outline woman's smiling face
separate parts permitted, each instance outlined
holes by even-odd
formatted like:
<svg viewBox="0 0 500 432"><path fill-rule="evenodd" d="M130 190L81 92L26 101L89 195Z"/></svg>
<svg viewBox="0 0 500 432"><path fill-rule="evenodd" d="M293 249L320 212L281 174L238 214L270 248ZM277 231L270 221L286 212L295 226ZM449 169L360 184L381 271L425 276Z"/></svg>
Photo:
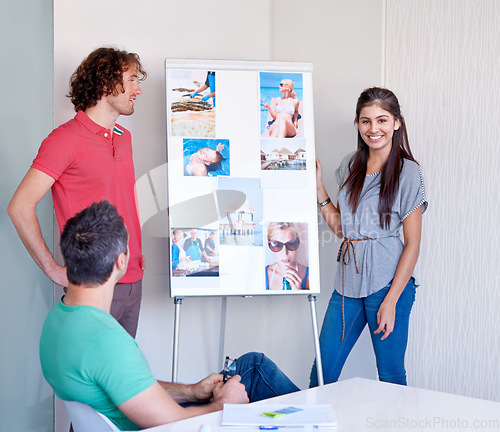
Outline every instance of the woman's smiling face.
<svg viewBox="0 0 500 432"><path fill-rule="evenodd" d="M398 130L400 126L400 121L394 119L394 116L390 112L383 109L378 104L374 104L362 108L357 123L358 130L363 140L371 150L379 151L385 149L390 151L392 144L392 140L395 130Z"/></svg>
<svg viewBox="0 0 500 432"><path fill-rule="evenodd" d="M178 229L176 229L174 235L174 241L175 243L180 242L183 238L183 231Z"/></svg>

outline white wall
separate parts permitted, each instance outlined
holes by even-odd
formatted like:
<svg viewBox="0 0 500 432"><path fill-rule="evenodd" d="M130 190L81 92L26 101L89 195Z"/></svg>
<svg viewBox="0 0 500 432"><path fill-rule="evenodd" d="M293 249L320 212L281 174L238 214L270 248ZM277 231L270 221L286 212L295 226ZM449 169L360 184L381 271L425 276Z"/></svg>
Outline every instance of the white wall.
<svg viewBox="0 0 500 432"><path fill-rule="evenodd" d="M137 178L165 163L164 58L203 58L226 59L314 61L314 101L317 151L326 166L326 176L333 194L333 171L345 153L355 147L353 120L356 97L364 87L380 83L382 67L382 1L308 1L262 0L247 2L229 0L207 3L203 1L152 1L142 4L122 0L118 9L115 2L55 0L55 88L56 125L73 116L71 104L64 96L69 76L82 59L93 49L101 45L115 45L139 53L149 75L142 86L143 94L139 97L134 116L119 120L132 131ZM309 306L305 297L295 298L229 298L225 352L232 357L253 349L266 352L303 388L307 387L310 367L314 356ZM171 369L173 322L173 303L168 290L168 246L165 213L159 213L144 224L144 251L147 261L143 303L137 340L149 359L154 374L159 378L170 379ZM184 299L182 309L179 380L192 381L218 369L220 298ZM337 244L322 224L322 292L318 306L320 324L331 292ZM355 373L375 377L373 361L360 354L368 369ZM369 52L362 52L368 38L372 48ZM359 8L365 11L360 19Z"/></svg>
<svg viewBox="0 0 500 432"><path fill-rule="evenodd" d="M500 401L500 272L500 231L498 227L500 180L500 2L493 0L422 0L415 2L389 0L387 7L387 84L399 95L409 128L410 139L417 158L423 166L429 201L429 209L424 217L424 237L418 269L422 285L419 289L412 319L408 357L409 383L420 387Z"/></svg>
<svg viewBox="0 0 500 432"><path fill-rule="evenodd" d="M326 166L326 183L334 184L333 171L343 155L356 146L353 122L355 100L362 88L385 83L400 97L408 123L412 147L423 166L431 206L424 219L424 237L418 270L422 284L413 313L408 358L409 381L412 385L499 400L498 335L499 319L498 230L494 229L498 206L499 67L499 6L495 0L423 0L416 2L393 0L313 0L201 1L74 1L54 0L54 35L55 125L62 123L74 115L66 95L69 76L82 58L99 45L115 45L140 54L149 73L134 116L121 120L133 133L137 179L165 162L164 58L199 58L306 61L314 62L316 152ZM51 130L51 73L45 62L50 61L50 6L32 1L31 8L2 4L1 24L4 67L34 74L9 73L1 116L2 182L0 197L4 209L35 154L40 141ZM3 212L1 222L3 286L16 291L2 303L2 329L15 323L12 333L2 332L1 378L1 426L16 424L16 430L51 430L50 399L35 360L42 317L49 306L50 284L28 257ZM255 348L270 354L301 387L306 387L312 356L309 309L304 299L229 298L226 352L232 355ZM144 226L144 249L148 262L138 340L158 377L170 378L173 319L173 304L168 295L168 248L161 214ZM187 299L182 307L180 380L191 381L218 368L217 359L220 299ZM337 245L324 224L320 222L320 254L322 293L317 302L320 323L331 292ZM369 339L364 337L346 366L343 375L376 377ZM39 210L45 235L51 237L51 200L44 201ZM26 109L37 113L26 128ZM30 304L27 317L12 316ZM387 41L387 62L383 42Z"/></svg>

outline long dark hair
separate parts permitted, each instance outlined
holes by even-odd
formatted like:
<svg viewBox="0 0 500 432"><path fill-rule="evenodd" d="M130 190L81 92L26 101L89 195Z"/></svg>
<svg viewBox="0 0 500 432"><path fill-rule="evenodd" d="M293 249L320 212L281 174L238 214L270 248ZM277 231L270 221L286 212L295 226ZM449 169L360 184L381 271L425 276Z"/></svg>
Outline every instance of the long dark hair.
<svg viewBox="0 0 500 432"><path fill-rule="evenodd" d="M364 90L357 101L355 123L359 121L360 112L363 108L376 104L393 115L395 121L399 120L400 126L393 134L391 151L387 160L382 168L378 211L380 219L380 226L387 229L390 225L391 219L391 212L398 190L401 170L405 159L416 162L409 147L406 125L400 109L399 101L392 91L384 88L375 87ZM349 165L350 173L342 186L347 188L348 201L353 213L357 210L359 197L361 193L366 176L369 153L369 147L363 140L358 129L358 148Z"/></svg>

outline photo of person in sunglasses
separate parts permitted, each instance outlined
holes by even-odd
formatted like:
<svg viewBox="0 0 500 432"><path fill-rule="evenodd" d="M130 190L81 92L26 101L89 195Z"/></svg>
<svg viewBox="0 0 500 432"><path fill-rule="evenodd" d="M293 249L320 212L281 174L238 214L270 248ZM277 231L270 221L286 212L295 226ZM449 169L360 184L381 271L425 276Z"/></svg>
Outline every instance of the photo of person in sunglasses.
<svg viewBox="0 0 500 432"><path fill-rule="evenodd" d="M268 224L267 236L269 249L272 253L274 263L267 265L265 270L266 278L266 290L300 290L309 289L309 268L308 266L298 262L299 258L303 260L307 260L307 247L304 240L301 251L301 233L306 231L299 229L302 224L285 222L272 222Z"/></svg>

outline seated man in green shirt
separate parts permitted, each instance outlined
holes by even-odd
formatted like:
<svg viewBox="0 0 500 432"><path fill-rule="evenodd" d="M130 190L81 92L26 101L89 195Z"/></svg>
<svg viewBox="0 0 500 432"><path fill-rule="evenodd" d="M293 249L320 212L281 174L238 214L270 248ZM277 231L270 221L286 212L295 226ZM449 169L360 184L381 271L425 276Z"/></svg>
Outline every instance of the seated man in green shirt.
<svg viewBox="0 0 500 432"><path fill-rule="evenodd" d="M109 418L122 430L135 430L155 426L222 409L224 403L245 403L299 390L270 359L261 354L249 353L236 360L236 375L223 384L223 375L213 374L194 384L186 385L156 381L151 373L147 362L135 341L109 313L115 284L124 276L128 262L128 233L123 221L112 204L103 200L83 210L67 222L61 236L61 249L67 269L69 283L66 294L48 315L43 328L40 344L40 358L44 375L58 397L64 400L75 400L89 405Z"/></svg>

